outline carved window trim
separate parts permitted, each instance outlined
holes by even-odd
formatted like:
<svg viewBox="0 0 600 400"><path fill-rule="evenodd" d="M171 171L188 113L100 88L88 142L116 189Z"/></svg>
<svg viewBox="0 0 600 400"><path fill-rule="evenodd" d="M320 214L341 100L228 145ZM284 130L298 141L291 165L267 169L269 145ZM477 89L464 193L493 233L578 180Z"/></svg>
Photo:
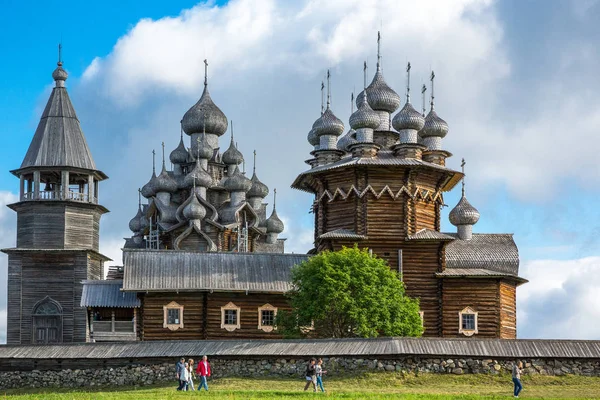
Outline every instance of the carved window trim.
<svg viewBox="0 0 600 400"><path fill-rule="evenodd" d="M258 329L268 333L268 332L272 332L272 331L277 329L275 325L275 322L278 308L273 306L268 303L258 308ZM273 325L264 325L262 324L263 320L262 315L263 311L273 311Z"/></svg>
<svg viewBox="0 0 600 400"><path fill-rule="evenodd" d="M234 331L241 328L241 308L237 306L232 302L231 302L221 308L221 329L224 329L230 332ZM236 311L236 324L225 324L225 314L227 310L232 310Z"/></svg>
<svg viewBox="0 0 600 400"><path fill-rule="evenodd" d="M184 306L180 305L177 302L173 301L163 307L163 328L167 328L172 331L174 331L184 327L183 318ZM174 324L168 324L168 311L171 309L177 309L179 313L179 322Z"/></svg>
<svg viewBox="0 0 600 400"><path fill-rule="evenodd" d="M466 336L471 336L478 333L478 314L475 310L470 307L466 307L466 308L459 312L459 332ZM474 329L463 329L463 315L473 315L474 323Z"/></svg>

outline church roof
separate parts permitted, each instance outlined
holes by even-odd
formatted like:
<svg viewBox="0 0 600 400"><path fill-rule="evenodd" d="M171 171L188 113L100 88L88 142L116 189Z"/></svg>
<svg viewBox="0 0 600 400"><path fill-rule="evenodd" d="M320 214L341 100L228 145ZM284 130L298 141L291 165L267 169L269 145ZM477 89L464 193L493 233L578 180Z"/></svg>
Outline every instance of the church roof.
<svg viewBox="0 0 600 400"><path fill-rule="evenodd" d="M359 240L363 240L367 239L367 236L358 234L351 230L345 229L335 229L337 230L330 231L320 235L318 239L344 239Z"/></svg>
<svg viewBox="0 0 600 400"><path fill-rule="evenodd" d="M83 288L80 307L99 307L132 308L140 307L140 302L135 293L121 291L123 283L123 280L87 280L82 282Z"/></svg>
<svg viewBox="0 0 600 400"><path fill-rule="evenodd" d="M236 253L208 253L167 250L123 250L124 270L123 291L157 291L161 292L210 290L221 291L284 293L291 289L291 268L308 259L308 255L294 254Z"/></svg>
<svg viewBox="0 0 600 400"><path fill-rule="evenodd" d="M451 269L483 269L510 275L517 276L519 267L519 259L518 250L513 238L513 234L473 234L472 240L459 240L457 233L444 233L447 235L457 238L446 245L446 270Z"/></svg>
<svg viewBox="0 0 600 400"><path fill-rule="evenodd" d="M526 279L521 278L509 273L495 271L486 269L478 268L448 268L440 273L436 273L436 277L447 278L505 278L510 277L514 278L518 280L520 284L528 282Z"/></svg>
<svg viewBox="0 0 600 400"><path fill-rule="evenodd" d="M20 169L31 167L71 167L92 170L97 170L74 108L62 80L57 80L43 113L33 138Z"/></svg>
<svg viewBox="0 0 600 400"><path fill-rule="evenodd" d="M408 237L408 240L454 240L455 237L435 230L429 229L421 229L414 234Z"/></svg>

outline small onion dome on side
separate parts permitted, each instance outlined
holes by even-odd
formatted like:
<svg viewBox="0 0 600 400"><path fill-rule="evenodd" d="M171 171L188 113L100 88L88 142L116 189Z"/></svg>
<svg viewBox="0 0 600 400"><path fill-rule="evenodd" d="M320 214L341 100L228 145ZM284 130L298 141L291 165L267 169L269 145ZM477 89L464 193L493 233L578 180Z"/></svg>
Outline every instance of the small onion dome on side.
<svg viewBox="0 0 600 400"><path fill-rule="evenodd" d="M206 209L198 200L195 193L192 191L190 195L191 199L187 205L184 208L182 212L185 218L189 220L202 220L206 215Z"/></svg>
<svg viewBox="0 0 600 400"><path fill-rule="evenodd" d="M378 69L372 81L366 90L367 96L367 101L373 110L384 111L391 113L395 112L400 107L400 97L394 90L389 87L385 81L380 66ZM357 97L356 102L358 108L362 102L365 95L364 89Z"/></svg>
<svg viewBox="0 0 600 400"><path fill-rule="evenodd" d="M393 119L392 123L394 128L398 131L409 129L420 131L424 127L425 121L423 117L419 112L414 109L410 102L406 102L404 106L400 111Z"/></svg>
<svg viewBox="0 0 600 400"><path fill-rule="evenodd" d="M151 179L141 188L141 193L145 198L149 198L155 196L156 192L154 190L154 183L157 177L154 171L153 172Z"/></svg>
<svg viewBox="0 0 600 400"><path fill-rule="evenodd" d="M343 123L340 119L335 116L329 107L328 107L323 114L315 123L314 131L316 136L319 137L323 135L327 135L340 136L343 132L345 128Z"/></svg>
<svg viewBox="0 0 600 400"><path fill-rule="evenodd" d="M317 123L318 119L313 125L313 127L309 132L307 138L308 141L310 145L315 146L319 146L320 142L319 138L316 134L315 127Z"/></svg>
<svg viewBox="0 0 600 400"><path fill-rule="evenodd" d="M228 191L231 192L239 191L248 192L252 185L251 180L244 176L239 170L237 166L236 166L234 171L232 175L227 178L223 183L224 188Z"/></svg>
<svg viewBox="0 0 600 400"><path fill-rule="evenodd" d="M232 139L229 148L223 153L222 158L222 163L229 165L237 165L241 164L244 160L243 155L237 148L234 143L233 138Z"/></svg>
<svg viewBox="0 0 600 400"><path fill-rule="evenodd" d="M212 186L213 180L211 175L203 168L198 158L196 161L195 167L188 173L184 179L184 183L185 187L193 187L194 185L198 187L203 187L207 188Z"/></svg>
<svg viewBox="0 0 600 400"><path fill-rule="evenodd" d="M178 146L171 152L169 157L170 161L174 164L183 164L187 162L188 157L188 153L183 141L183 138L181 138Z"/></svg>
<svg viewBox="0 0 600 400"><path fill-rule="evenodd" d="M278 234L282 233L284 229L284 225L282 221L280 220L278 216L275 207L270 217L266 220L266 232L269 233L274 233Z"/></svg>
<svg viewBox="0 0 600 400"><path fill-rule="evenodd" d="M247 198L258 197L263 199L269 194L269 190L267 186L259 180L255 172L254 171L251 181L252 185L246 195Z"/></svg>
<svg viewBox="0 0 600 400"><path fill-rule="evenodd" d="M132 232L136 233L140 231L142 229L142 225L141 220L143 217L142 213L141 208L138 208L138 212L137 213L129 222L129 228Z"/></svg>
<svg viewBox="0 0 600 400"><path fill-rule="evenodd" d="M449 215L449 219L451 223L455 226L468 225L473 225L477 223L480 217L480 214L477 209L470 204L464 195L463 195L458 203L451 211Z"/></svg>
<svg viewBox="0 0 600 400"><path fill-rule="evenodd" d="M59 61L57 64L57 68L53 71L52 76L52 78L56 81L61 81L65 82L68 77L68 73L62 68L63 63Z"/></svg>
<svg viewBox="0 0 600 400"><path fill-rule="evenodd" d="M337 145L338 150L339 150L347 152L350 145L357 143L357 141L355 137L356 133L355 129L350 129L347 133L338 140Z"/></svg>
<svg viewBox="0 0 600 400"><path fill-rule="evenodd" d="M356 130L365 128L372 129L376 129L380 124L380 120L379 116L372 108L367 101L363 97L362 101L358 104L358 108L350 117L349 122L352 129Z"/></svg>
<svg viewBox="0 0 600 400"><path fill-rule="evenodd" d="M208 133L220 136L227 132L228 122L227 117L213 102L210 95L206 83L201 97L198 102L189 109L183 116L182 125L184 132L189 135L196 133L202 133L204 130Z"/></svg>
<svg viewBox="0 0 600 400"><path fill-rule="evenodd" d="M443 119L438 116L436 112L432 109L425 118L423 128L419 131L419 135L423 138L430 137L437 137L444 138L449 130L447 123Z"/></svg>
<svg viewBox="0 0 600 400"><path fill-rule="evenodd" d="M155 193L159 193L163 192L172 193L176 192L178 188L178 184L168 173L163 165L162 171L155 179L152 186Z"/></svg>

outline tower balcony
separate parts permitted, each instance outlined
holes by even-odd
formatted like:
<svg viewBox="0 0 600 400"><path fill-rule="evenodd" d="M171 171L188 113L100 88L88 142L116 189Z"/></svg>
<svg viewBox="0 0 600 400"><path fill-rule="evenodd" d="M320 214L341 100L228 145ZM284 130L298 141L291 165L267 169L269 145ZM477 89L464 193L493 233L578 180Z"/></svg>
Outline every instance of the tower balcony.
<svg viewBox="0 0 600 400"><path fill-rule="evenodd" d="M72 201L88 203L98 204L98 198L93 196L92 197L87 193L82 193L75 191L68 190L66 193L54 191L39 191L37 195L34 191L28 192L24 192L21 201L53 200L60 201Z"/></svg>

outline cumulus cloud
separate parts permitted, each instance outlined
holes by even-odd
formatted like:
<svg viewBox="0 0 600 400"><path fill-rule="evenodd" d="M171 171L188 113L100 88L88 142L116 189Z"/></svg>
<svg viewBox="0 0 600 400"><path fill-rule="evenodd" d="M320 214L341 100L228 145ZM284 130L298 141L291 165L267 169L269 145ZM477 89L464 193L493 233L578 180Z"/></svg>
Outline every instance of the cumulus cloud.
<svg viewBox="0 0 600 400"><path fill-rule="evenodd" d="M587 257L582 259L568 260L536 260L524 264L521 270L521 274L531 281L518 289L518 333L520 338L591 339L600 339L600 325L596 323L600 318L600 298L598 298L598 287L600 287L600 257Z"/></svg>

